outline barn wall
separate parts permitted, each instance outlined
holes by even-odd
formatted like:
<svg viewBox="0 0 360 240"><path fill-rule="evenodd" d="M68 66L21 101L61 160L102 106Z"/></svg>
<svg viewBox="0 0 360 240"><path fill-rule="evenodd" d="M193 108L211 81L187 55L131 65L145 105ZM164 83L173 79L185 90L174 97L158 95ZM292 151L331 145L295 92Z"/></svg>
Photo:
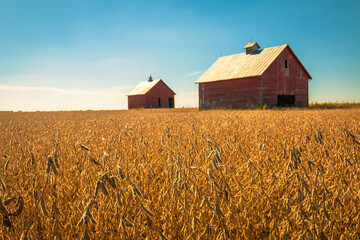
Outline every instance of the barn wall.
<svg viewBox="0 0 360 240"><path fill-rule="evenodd" d="M135 95L133 96L128 96L128 109L139 108L145 108L145 96L143 95Z"/></svg>
<svg viewBox="0 0 360 240"><path fill-rule="evenodd" d="M261 80L260 76L255 78L247 78L214 82L203 83L199 83L199 108L200 110L216 108L230 108L234 109L241 108L247 108L255 106L262 106L261 87Z"/></svg>
<svg viewBox="0 0 360 240"><path fill-rule="evenodd" d="M295 106L301 107L308 106L308 77L303 68L297 59L289 48L285 48L284 50L262 75L263 84L264 90L264 104L274 107L277 106L277 95L295 95ZM285 68L284 60L286 59L288 60L288 68Z"/></svg>
<svg viewBox="0 0 360 240"><path fill-rule="evenodd" d="M166 84L161 81L153 87L145 96L146 106L146 108L159 108L159 104L158 100L160 97L161 104L161 108L168 108L169 106L169 98L173 98L174 100L174 94L169 88ZM174 102L175 104L175 99Z"/></svg>

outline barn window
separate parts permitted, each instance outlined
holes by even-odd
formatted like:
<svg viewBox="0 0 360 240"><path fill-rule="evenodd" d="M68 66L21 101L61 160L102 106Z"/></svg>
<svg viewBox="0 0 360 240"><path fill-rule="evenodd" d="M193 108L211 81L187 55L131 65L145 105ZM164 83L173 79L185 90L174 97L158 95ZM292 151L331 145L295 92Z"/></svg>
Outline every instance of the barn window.
<svg viewBox="0 0 360 240"><path fill-rule="evenodd" d="M288 66L288 60L286 58L284 61L284 66L287 70Z"/></svg>
<svg viewBox="0 0 360 240"><path fill-rule="evenodd" d="M161 105L161 98L158 98L158 106L160 109Z"/></svg>

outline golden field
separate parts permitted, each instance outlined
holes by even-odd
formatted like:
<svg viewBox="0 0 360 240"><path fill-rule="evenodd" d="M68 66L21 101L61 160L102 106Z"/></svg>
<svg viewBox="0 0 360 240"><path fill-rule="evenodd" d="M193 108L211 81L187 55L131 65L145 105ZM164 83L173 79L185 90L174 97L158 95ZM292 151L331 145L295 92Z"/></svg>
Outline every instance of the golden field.
<svg viewBox="0 0 360 240"><path fill-rule="evenodd" d="M94 111L78 112L0 113L0 214L1 220L0 233L1 239L215 239L360 239L360 109L236 111L230 110L198 111L191 108L170 110Z"/></svg>

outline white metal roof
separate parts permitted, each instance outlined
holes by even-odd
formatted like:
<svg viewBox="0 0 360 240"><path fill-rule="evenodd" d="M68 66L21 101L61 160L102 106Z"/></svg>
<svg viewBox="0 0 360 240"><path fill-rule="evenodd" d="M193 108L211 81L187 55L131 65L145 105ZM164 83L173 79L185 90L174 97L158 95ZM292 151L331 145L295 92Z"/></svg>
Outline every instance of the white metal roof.
<svg viewBox="0 0 360 240"><path fill-rule="evenodd" d="M281 46L271 47L256 51L251 54L242 53L221 57L198 79L196 83L212 82L214 81L234 79L249 77L261 76L263 73L278 56L288 45L286 44Z"/></svg>
<svg viewBox="0 0 360 240"><path fill-rule="evenodd" d="M157 79L150 82L148 81L141 82L131 91L127 94L127 96L136 95L143 95L145 94L160 81L161 81L161 79Z"/></svg>

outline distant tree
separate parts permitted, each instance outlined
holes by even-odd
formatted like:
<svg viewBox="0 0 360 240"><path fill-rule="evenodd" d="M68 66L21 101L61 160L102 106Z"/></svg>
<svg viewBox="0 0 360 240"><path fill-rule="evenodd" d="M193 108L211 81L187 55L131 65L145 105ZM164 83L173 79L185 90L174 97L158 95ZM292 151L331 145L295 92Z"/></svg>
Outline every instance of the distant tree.
<svg viewBox="0 0 360 240"><path fill-rule="evenodd" d="M152 82L153 80L151 75L150 74L148 81L148 82Z"/></svg>

